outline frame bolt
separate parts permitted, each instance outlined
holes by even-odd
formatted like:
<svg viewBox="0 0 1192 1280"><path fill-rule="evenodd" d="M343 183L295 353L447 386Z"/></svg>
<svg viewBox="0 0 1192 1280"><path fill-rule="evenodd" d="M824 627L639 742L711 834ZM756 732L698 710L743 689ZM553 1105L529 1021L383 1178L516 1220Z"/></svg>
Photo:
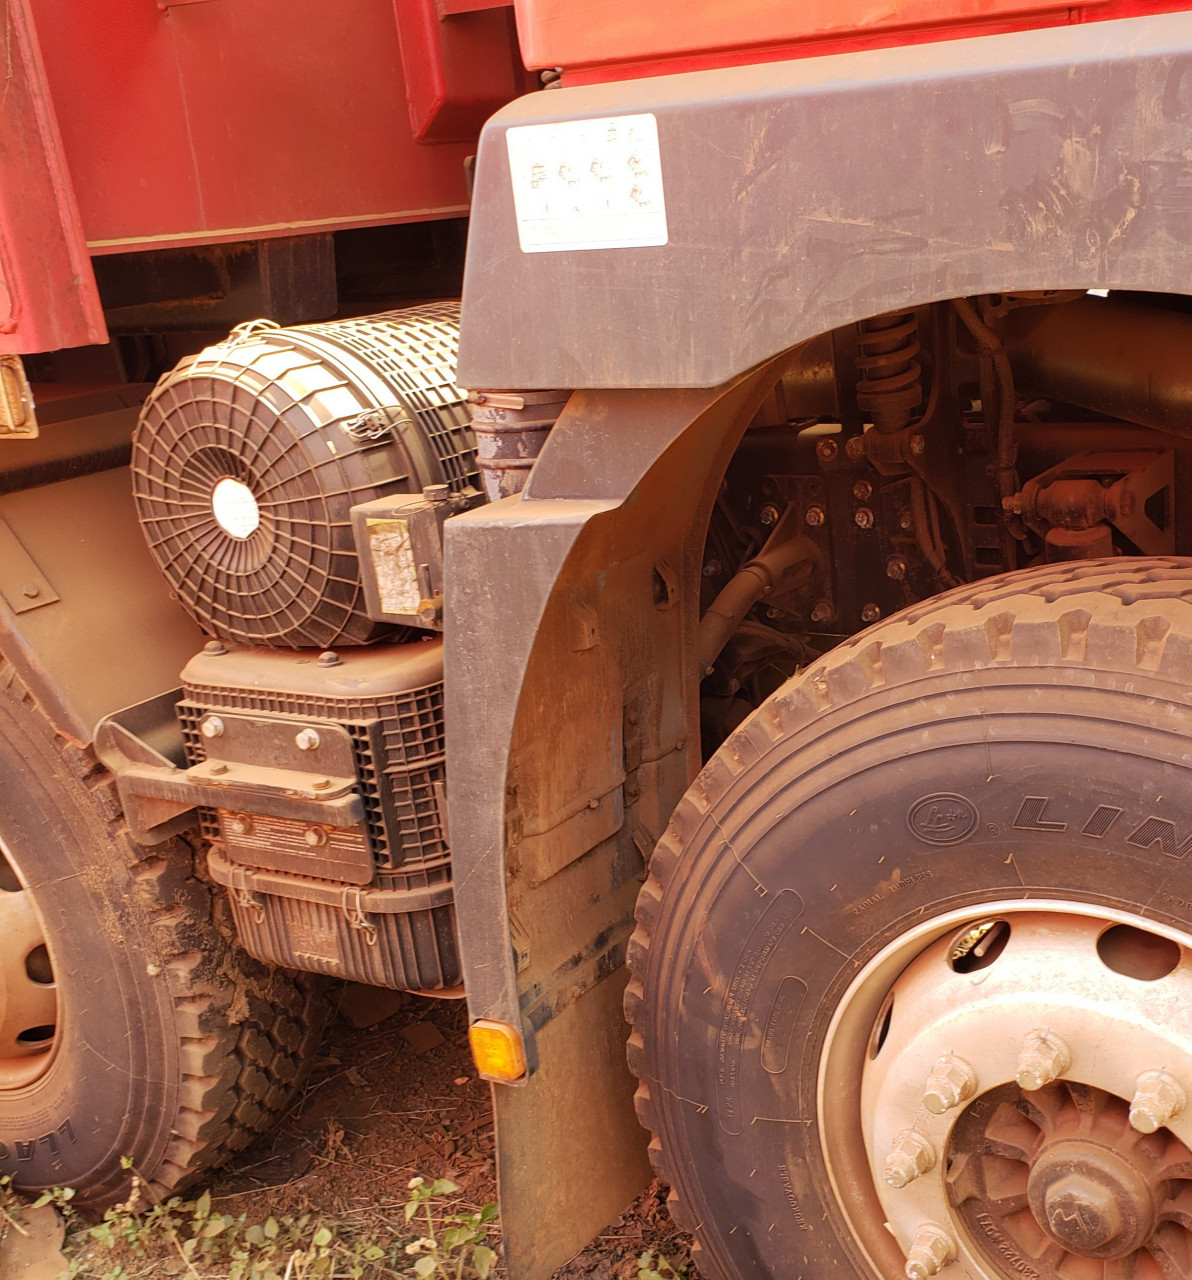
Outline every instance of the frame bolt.
<svg viewBox="0 0 1192 1280"><path fill-rule="evenodd" d="M914 520L912 511L908 508L903 508L900 513L899 518L899 526L902 531L909 531L913 528Z"/></svg>
<svg viewBox="0 0 1192 1280"><path fill-rule="evenodd" d="M853 486L852 491L853 497L859 501L867 501L872 497L873 487L871 483L867 480L858 480Z"/></svg>
<svg viewBox="0 0 1192 1280"><path fill-rule="evenodd" d="M926 441L924 436L920 434L916 434L911 436L909 444L912 456L918 457L924 455L926 448Z"/></svg>
<svg viewBox="0 0 1192 1280"><path fill-rule="evenodd" d="M244 814L234 814L227 821L227 825L230 832L235 835L245 836L252 833L253 825L250 815Z"/></svg>
<svg viewBox="0 0 1192 1280"><path fill-rule="evenodd" d="M762 524L766 526L771 526L777 523L780 515L779 509L773 504L766 504L759 510L759 518Z"/></svg>
<svg viewBox="0 0 1192 1280"><path fill-rule="evenodd" d="M1152 1133L1164 1126L1186 1106L1187 1097L1183 1088L1168 1072L1161 1070L1150 1070L1139 1075L1135 1094L1130 1106L1129 1119L1132 1128L1143 1133Z"/></svg>
<svg viewBox="0 0 1192 1280"><path fill-rule="evenodd" d="M928 1280L956 1257L956 1245L947 1232L937 1225L929 1223L919 1227L915 1233L904 1270L907 1280Z"/></svg>
<svg viewBox="0 0 1192 1280"><path fill-rule="evenodd" d="M813 607L810 615L812 623L823 624L833 622L835 615L835 610L829 601L820 599Z"/></svg>
<svg viewBox="0 0 1192 1280"><path fill-rule="evenodd" d="M906 575L907 565L905 559L899 556L893 556L888 559L886 566L886 574L888 578L897 581L904 579Z"/></svg>
<svg viewBox="0 0 1192 1280"><path fill-rule="evenodd" d="M821 439L816 446L816 453L819 460L824 463L830 463L836 459L838 452L838 447L835 441L830 439Z"/></svg>
<svg viewBox="0 0 1192 1280"><path fill-rule="evenodd" d="M810 505L805 512L805 521L808 526L814 528L820 527L825 523L826 515L823 507L818 505Z"/></svg>
<svg viewBox="0 0 1192 1280"><path fill-rule="evenodd" d="M223 735L225 727L221 717L214 715L208 715L200 722L200 732L205 738L212 739Z"/></svg>
<svg viewBox="0 0 1192 1280"><path fill-rule="evenodd" d="M897 1189L904 1187L934 1166L936 1157L933 1147L925 1137L912 1129L903 1129L896 1134L890 1151L886 1159L883 1174L884 1181L891 1187Z"/></svg>
<svg viewBox="0 0 1192 1280"><path fill-rule="evenodd" d="M861 619L864 623L869 624L878 621L881 616L881 608L875 603L870 602L863 606L860 613Z"/></svg>
<svg viewBox="0 0 1192 1280"><path fill-rule="evenodd" d="M941 1056L933 1066L926 1085L923 1104L928 1111L937 1115L941 1115L963 1103L975 1094L977 1087L977 1079L973 1068L963 1059L951 1052Z"/></svg>
<svg viewBox="0 0 1192 1280"><path fill-rule="evenodd" d="M1020 1087L1027 1091L1035 1091L1061 1077L1071 1066L1071 1054L1067 1045L1061 1037L1047 1030L1035 1029L1027 1033L1017 1061L1016 1080Z"/></svg>
<svg viewBox="0 0 1192 1280"><path fill-rule="evenodd" d="M327 844L328 840L328 834L325 828L313 825L308 827L304 833L304 840L307 845L313 847L319 847Z"/></svg>
<svg viewBox="0 0 1192 1280"><path fill-rule="evenodd" d="M313 781L312 786L314 790L329 790L332 786L332 781L328 778L318 778Z"/></svg>
<svg viewBox="0 0 1192 1280"><path fill-rule="evenodd" d="M338 654L333 651L329 650L321 653L317 660L317 666L325 668L331 668L340 665L341 660Z"/></svg>
<svg viewBox="0 0 1192 1280"><path fill-rule="evenodd" d="M296 746L302 751L313 751L319 748L321 741L320 736L316 730L311 728L304 728L297 733L295 739Z"/></svg>
<svg viewBox="0 0 1192 1280"><path fill-rule="evenodd" d="M205 644L203 652L210 656L223 656L227 654L228 650L222 641L216 639L212 639Z"/></svg>
<svg viewBox="0 0 1192 1280"><path fill-rule="evenodd" d="M873 511L869 507L863 506L857 509L854 514L854 520L857 526L862 529L869 529L873 527L875 520Z"/></svg>
<svg viewBox="0 0 1192 1280"><path fill-rule="evenodd" d="M863 435L856 435L849 438L846 442L845 448L847 457L852 461L861 461L865 456L865 447Z"/></svg>

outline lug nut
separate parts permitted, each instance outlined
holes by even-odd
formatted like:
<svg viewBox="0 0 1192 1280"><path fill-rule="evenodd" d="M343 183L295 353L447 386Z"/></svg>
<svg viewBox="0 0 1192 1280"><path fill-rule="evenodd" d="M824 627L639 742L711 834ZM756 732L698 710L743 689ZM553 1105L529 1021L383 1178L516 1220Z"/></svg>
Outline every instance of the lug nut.
<svg viewBox="0 0 1192 1280"><path fill-rule="evenodd" d="M875 622L879 620L881 616L881 609L877 604L872 602L866 604L862 607L860 616L862 621L867 624Z"/></svg>
<svg viewBox="0 0 1192 1280"><path fill-rule="evenodd" d="M1020 1087L1027 1091L1035 1091L1061 1077L1071 1066L1071 1052L1061 1037L1047 1030L1033 1029L1026 1036L1016 1065L1016 1080Z"/></svg>
<svg viewBox="0 0 1192 1280"><path fill-rule="evenodd" d="M826 463L832 462L836 459L838 452L838 446L834 440L824 439L818 442L816 446L816 454L820 461Z"/></svg>
<svg viewBox="0 0 1192 1280"><path fill-rule="evenodd" d="M821 527L825 523L826 515L823 507L818 505L811 505L806 509L804 518L807 525L813 528Z"/></svg>
<svg viewBox="0 0 1192 1280"><path fill-rule="evenodd" d="M208 715L200 722L200 730L203 736L209 739L216 738L223 735L225 727L221 718L214 715Z"/></svg>
<svg viewBox="0 0 1192 1280"><path fill-rule="evenodd" d="M1129 1119L1132 1128L1143 1133L1152 1133L1163 1127L1186 1106L1186 1094L1181 1085L1168 1072L1161 1070L1145 1071L1138 1077L1135 1094L1130 1106Z"/></svg>
<svg viewBox="0 0 1192 1280"><path fill-rule="evenodd" d="M821 625L833 622L835 615L835 610L829 601L820 599L813 607L810 616L812 622Z"/></svg>
<svg viewBox="0 0 1192 1280"><path fill-rule="evenodd" d="M319 733L311 728L304 728L298 732L295 738L295 743L300 750L307 751L313 751L319 748L321 741Z"/></svg>
<svg viewBox="0 0 1192 1280"><path fill-rule="evenodd" d="M912 1129L902 1129L896 1136L886 1160L883 1172L884 1181L892 1188L901 1189L936 1165L936 1155L931 1143L922 1135Z"/></svg>
<svg viewBox="0 0 1192 1280"><path fill-rule="evenodd" d="M857 526L862 529L872 529L875 520L873 511L869 507L862 506L855 511L854 516L854 520Z"/></svg>
<svg viewBox="0 0 1192 1280"><path fill-rule="evenodd" d="M974 1070L965 1060L954 1054L949 1053L941 1056L933 1066L925 1088L923 1104L928 1111L937 1115L943 1114L971 1098L977 1090L977 1079Z"/></svg>
<svg viewBox="0 0 1192 1280"><path fill-rule="evenodd" d="M893 556L888 559L886 566L886 574L889 579L896 581L902 580L906 577L907 565L906 560L899 556Z"/></svg>
<svg viewBox="0 0 1192 1280"><path fill-rule="evenodd" d="M846 442L845 449L847 457L852 461L861 461L865 456L865 447L863 435L856 435L849 438Z"/></svg>
<svg viewBox="0 0 1192 1280"><path fill-rule="evenodd" d="M929 1223L921 1226L916 1230L904 1270L907 1280L928 1280L956 1257L956 1246L950 1235L942 1228L934 1224Z"/></svg>

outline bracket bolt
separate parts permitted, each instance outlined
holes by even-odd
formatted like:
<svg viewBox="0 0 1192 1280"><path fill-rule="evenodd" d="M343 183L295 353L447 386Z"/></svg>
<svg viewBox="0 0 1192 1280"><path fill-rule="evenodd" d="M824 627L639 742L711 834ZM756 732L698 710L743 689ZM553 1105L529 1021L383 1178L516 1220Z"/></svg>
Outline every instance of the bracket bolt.
<svg viewBox="0 0 1192 1280"><path fill-rule="evenodd" d="M217 762L210 765L209 774L218 776L226 774L230 771L227 763Z"/></svg>
<svg viewBox="0 0 1192 1280"><path fill-rule="evenodd" d="M934 1224L929 1223L921 1226L916 1230L903 1272L909 1280L928 1280L956 1257L956 1244L944 1229Z"/></svg>
<svg viewBox="0 0 1192 1280"><path fill-rule="evenodd" d="M896 1134L883 1171L883 1179L892 1188L901 1189L936 1165L936 1155L931 1143L914 1129L903 1129Z"/></svg>
<svg viewBox="0 0 1192 1280"><path fill-rule="evenodd" d="M222 641L216 639L212 639L205 644L203 652L210 656L223 656L227 654L228 650Z"/></svg>
<svg viewBox="0 0 1192 1280"><path fill-rule="evenodd" d="M861 619L864 623L869 624L878 621L881 616L881 609L877 604L872 602L864 605L861 610Z"/></svg>
<svg viewBox="0 0 1192 1280"><path fill-rule="evenodd" d="M36 599L40 594L40 589L38 585L34 583L28 583L23 586L22 593L27 599Z"/></svg>
<svg viewBox="0 0 1192 1280"><path fill-rule="evenodd" d="M911 436L909 444L912 456L918 457L924 455L926 448L926 441L924 436L920 434L916 434Z"/></svg>
<svg viewBox="0 0 1192 1280"><path fill-rule="evenodd" d="M1129 1120L1132 1127L1142 1133L1152 1133L1163 1127L1177 1114L1185 1108L1187 1099L1184 1089L1170 1074L1163 1070L1150 1070L1138 1075L1136 1091L1130 1107Z"/></svg>
<svg viewBox="0 0 1192 1280"><path fill-rule="evenodd" d="M759 510L759 518L762 524L766 526L772 526L776 524L780 515L778 508L773 504L766 504Z"/></svg>
<svg viewBox="0 0 1192 1280"><path fill-rule="evenodd" d="M250 816L246 814L234 814L227 821L227 825L230 832L235 835L245 836L251 833L253 829L253 824Z"/></svg>
<svg viewBox="0 0 1192 1280"><path fill-rule="evenodd" d="M321 741L319 733L313 728L305 728L296 733L295 742L300 751L313 751L319 748Z"/></svg>
<svg viewBox="0 0 1192 1280"><path fill-rule="evenodd" d="M905 559L899 556L893 556L888 559L886 566L886 574L888 578L895 581L899 581L905 578L907 570L907 564Z"/></svg>
<svg viewBox="0 0 1192 1280"><path fill-rule="evenodd" d="M853 485L852 492L854 498L863 502L867 501L872 497L873 487L871 483L867 480L859 480Z"/></svg>
<svg viewBox="0 0 1192 1280"><path fill-rule="evenodd" d="M1047 1030L1035 1029L1027 1033L1017 1061L1016 1080L1020 1087L1027 1091L1035 1091L1061 1077L1071 1066L1071 1054L1067 1045L1061 1037Z"/></svg>
<svg viewBox="0 0 1192 1280"><path fill-rule="evenodd" d="M325 668L330 668L340 665L341 661L338 654L331 650L320 653L317 662L317 666Z"/></svg>
<svg viewBox="0 0 1192 1280"><path fill-rule="evenodd" d="M849 438L846 442L845 449L847 457L852 461L861 461L865 456L865 447L863 435L856 435Z"/></svg>
<svg viewBox="0 0 1192 1280"><path fill-rule="evenodd" d="M836 459L838 452L838 447L836 441L829 439L821 439L816 446L816 454L820 461L826 463L832 462Z"/></svg>
<svg viewBox="0 0 1192 1280"><path fill-rule="evenodd" d="M862 529L871 529L875 522L874 512L869 507L863 506L857 509L854 514L854 520L857 526Z"/></svg>
<svg viewBox="0 0 1192 1280"><path fill-rule="evenodd" d="M829 601L820 599L813 607L810 615L812 623L825 624L832 622L835 616L835 610Z"/></svg>
<svg viewBox="0 0 1192 1280"><path fill-rule="evenodd" d="M928 1111L937 1115L941 1115L963 1103L975 1094L977 1087L977 1079L974 1070L965 1060L954 1054L948 1053L943 1055L934 1063L925 1088L923 1104Z"/></svg>
<svg viewBox="0 0 1192 1280"><path fill-rule="evenodd" d="M806 523L809 527L816 528L824 525L826 518L826 514L824 508L818 505L812 505L807 507L804 518Z"/></svg>
<svg viewBox="0 0 1192 1280"><path fill-rule="evenodd" d="M319 847L327 844L328 840L328 833L323 827L317 826L311 826L306 829L304 836L305 843L309 846L314 847Z"/></svg>
<svg viewBox="0 0 1192 1280"><path fill-rule="evenodd" d="M331 788L333 782L328 778L318 778L313 781L312 786L314 790L327 790Z"/></svg>
<svg viewBox="0 0 1192 1280"><path fill-rule="evenodd" d="M221 717L214 715L208 715L200 722L200 732L205 738L212 739L223 735L225 727Z"/></svg>

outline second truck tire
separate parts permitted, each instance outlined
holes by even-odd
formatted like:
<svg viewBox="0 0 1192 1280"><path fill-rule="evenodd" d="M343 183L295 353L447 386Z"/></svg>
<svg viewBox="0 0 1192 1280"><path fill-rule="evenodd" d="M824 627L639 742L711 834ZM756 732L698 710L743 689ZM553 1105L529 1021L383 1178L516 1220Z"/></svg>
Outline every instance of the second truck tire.
<svg viewBox="0 0 1192 1280"><path fill-rule="evenodd" d="M636 1101L659 1174L672 1185L675 1216L695 1232L706 1274L729 1278L926 1277L952 1261L981 1280L1059 1280L1063 1275L1186 1274L1192 1194L1192 1125L1178 1099L1192 1098L1192 863L1192 562L1176 559L1090 562L1040 568L962 588L889 619L828 654L769 699L717 752L679 805L651 863L629 952L630 1066L641 1082Z"/></svg>
<svg viewBox="0 0 1192 1280"><path fill-rule="evenodd" d="M134 1170L156 1195L173 1190L253 1140L286 1106L322 1027L323 997L300 977L275 973L240 953L216 924L211 886L195 873L193 851L179 840L144 850L127 838L111 781L88 753L55 734L11 666L0 660L0 1169L20 1188L73 1187L79 1204L101 1206L123 1195Z"/></svg>

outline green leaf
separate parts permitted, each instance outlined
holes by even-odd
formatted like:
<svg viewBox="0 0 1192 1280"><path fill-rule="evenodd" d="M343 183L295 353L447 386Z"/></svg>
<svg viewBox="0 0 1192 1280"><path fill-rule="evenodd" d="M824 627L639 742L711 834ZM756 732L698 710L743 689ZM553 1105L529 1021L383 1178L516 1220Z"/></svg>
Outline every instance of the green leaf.
<svg viewBox="0 0 1192 1280"><path fill-rule="evenodd" d="M436 1179L432 1185L431 1190L431 1195L442 1195L455 1193L459 1190L458 1186L454 1183L447 1179Z"/></svg>
<svg viewBox="0 0 1192 1280"><path fill-rule="evenodd" d="M414 1264L414 1269L417 1275L425 1280L433 1274L437 1265L435 1256L428 1254L417 1258Z"/></svg>
<svg viewBox="0 0 1192 1280"><path fill-rule="evenodd" d="M279 1226L275 1218L271 1216L266 1221L264 1225L264 1232L267 1238L274 1239L279 1235Z"/></svg>
<svg viewBox="0 0 1192 1280"><path fill-rule="evenodd" d="M329 1244L333 1238L333 1232L325 1226L318 1228L313 1238L313 1243L315 1247L322 1248Z"/></svg>
<svg viewBox="0 0 1192 1280"><path fill-rule="evenodd" d="M210 1192L205 1190L195 1203L193 1212L196 1220L200 1218L205 1218L209 1217L211 1201Z"/></svg>
<svg viewBox="0 0 1192 1280"><path fill-rule="evenodd" d="M244 1237L247 1243L254 1245L260 1245L264 1243L266 1237L261 1225L254 1224L245 1230Z"/></svg>
<svg viewBox="0 0 1192 1280"><path fill-rule="evenodd" d="M469 1242L473 1234L467 1227L449 1227L443 1232L442 1245L444 1251L450 1254L461 1245Z"/></svg>
<svg viewBox="0 0 1192 1280"><path fill-rule="evenodd" d="M491 1202L482 1207L479 1216L479 1222L482 1224L487 1223L497 1217L499 1211L497 1203Z"/></svg>
<svg viewBox="0 0 1192 1280"><path fill-rule="evenodd" d="M473 1251L472 1262L480 1280L486 1280L496 1257L495 1251L485 1245L477 1245Z"/></svg>
<svg viewBox="0 0 1192 1280"><path fill-rule="evenodd" d="M213 1238L223 1232L227 1226L227 1222L221 1217L215 1217L208 1221L200 1233L202 1238L207 1239Z"/></svg>
<svg viewBox="0 0 1192 1280"><path fill-rule="evenodd" d="M417 1199L413 1199L405 1203L405 1219L408 1223L419 1209L419 1203Z"/></svg>

